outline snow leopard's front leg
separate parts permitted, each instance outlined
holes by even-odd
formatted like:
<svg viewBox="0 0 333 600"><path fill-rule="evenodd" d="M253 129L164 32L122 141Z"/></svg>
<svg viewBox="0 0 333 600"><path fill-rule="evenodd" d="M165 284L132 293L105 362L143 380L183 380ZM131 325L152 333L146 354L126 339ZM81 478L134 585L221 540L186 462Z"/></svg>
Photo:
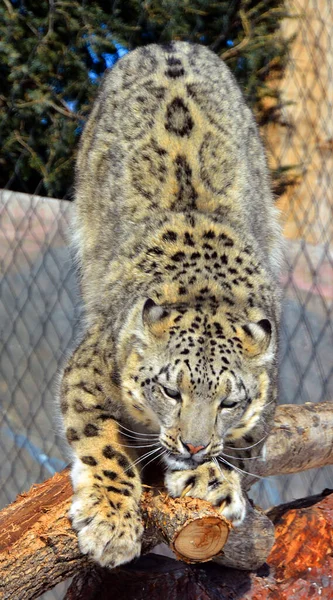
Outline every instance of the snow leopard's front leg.
<svg viewBox="0 0 333 600"><path fill-rule="evenodd" d="M133 465L133 458L121 444L118 424L112 411L113 399L106 395L108 380L99 350L99 331L93 331L88 333L69 360L64 370L61 388L61 407L66 436L73 452L73 464L71 472L74 494L70 515L74 529L78 532L79 545L82 552L88 554L103 566L113 567L128 562L140 554L143 527L139 507L141 491L141 483L138 471Z"/></svg>

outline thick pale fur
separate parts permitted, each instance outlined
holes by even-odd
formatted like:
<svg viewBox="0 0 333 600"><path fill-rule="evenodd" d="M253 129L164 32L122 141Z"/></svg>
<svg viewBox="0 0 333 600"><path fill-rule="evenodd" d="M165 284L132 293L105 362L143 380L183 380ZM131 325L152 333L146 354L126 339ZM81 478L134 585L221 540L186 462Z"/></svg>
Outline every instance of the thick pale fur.
<svg viewBox="0 0 333 600"><path fill-rule="evenodd" d="M62 384L61 405L67 438L73 449L74 461L72 476L75 495L71 511L72 522L78 533L81 548L103 565L116 566L139 555L142 530L139 509L141 483L135 457L144 450L152 451L145 461L161 458L166 469L165 482L170 494L176 496L184 493L209 500L237 525L244 519L243 472L251 470L251 461L242 460L259 455L262 442L270 427L276 401L276 365L280 303L278 278L281 255L281 230L270 190L265 157L252 114L244 102L234 78L220 59L204 47L178 42L165 46L147 46L128 54L107 74L82 137L77 165L74 237L87 319L85 336L65 367Z"/></svg>

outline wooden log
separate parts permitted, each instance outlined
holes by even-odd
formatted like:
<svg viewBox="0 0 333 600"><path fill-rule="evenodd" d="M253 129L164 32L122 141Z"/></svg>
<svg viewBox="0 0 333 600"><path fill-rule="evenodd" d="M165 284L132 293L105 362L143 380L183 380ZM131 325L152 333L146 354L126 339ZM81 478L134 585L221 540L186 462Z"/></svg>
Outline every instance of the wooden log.
<svg viewBox="0 0 333 600"><path fill-rule="evenodd" d="M248 502L246 519L240 527L233 528L228 521L207 502L193 498L173 499L163 492L155 496L149 493L144 494L141 503L145 525L145 530L143 542L143 553L148 552L156 543L165 542L175 554L178 559L187 563L206 562L213 559L220 564L240 569L255 569L264 563L274 543L274 527L270 519L259 509Z"/></svg>
<svg viewBox="0 0 333 600"><path fill-rule="evenodd" d="M208 600L228 600L232 599L246 600L332 600L333 594L333 493L286 504L269 513L276 521L276 540L267 562L258 572L238 571L210 563L195 566L151 554L132 564L112 572L102 571L96 567L87 572L80 572L74 579L66 595L64 600L146 600L193 600L197 598Z"/></svg>
<svg viewBox="0 0 333 600"><path fill-rule="evenodd" d="M79 569L85 569L92 565L86 556L81 555L76 536L66 515L70 506L72 491L67 470L41 484L33 486L28 494L22 494L12 505L0 512L0 598L4 600L25 600L36 598L43 592L75 573ZM162 541L168 543L182 560L189 562L206 561L217 555L221 550L228 537L230 526L224 518L207 502L191 498L171 499L164 492L155 496L149 490L142 495L142 505L143 515L146 525L143 541L143 554ZM248 527L244 523L237 538L236 530L230 534L231 543L227 542L224 547L224 554L228 563L243 568L247 559L250 566L261 564L268 554L274 541L273 527L264 531L263 518L270 524L269 520L260 512L250 508L253 517L248 519ZM239 562L239 545L247 546L246 539L251 550L251 557L246 558L246 551ZM233 540L236 535L236 544Z"/></svg>
<svg viewBox="0 0 333 600"><path fill-rule="evenodd" d="M220 562L239 568L255 568L264 561L273 543L273 532L271 523L264 513L248 504L248 513L246 523L234 530L230 525L208 502L192 498L172 499L164 492L154 497L149 491L142 495L142 510L146 526L143 542L144 553L160 542L166 542L179 558L187 562L205 562L220 554L223 548L223 557L218 558ZM34 566L28 562L38 555L40 563L48 560L50 549L59 553L69 565L69 576L72 562L80 554L77 548L75 533L71 531L70 524L66 517L70 504L72 490L67 472L65 471L42 484L33 486L29 493L19 496L18 500L0 513L0 564L9 578L12 567L14 576L21 580L21 576L12 562L16 543L21 550L15 560L24 561L24 576L34 575ZM55 571L51 577L58 577Z"/></svg>
<svg viewBox="0 0 333 600"><path fill-rule="evenodd" d="M302 405L282 405L277 408L274 425L263 448L263 458L253 462L251 468L252 472L264 477L275 475L283 475L295 473L310 469L317 468L333 464L333 402L328 402L322 403L306 403ZM258 480L251 476L247 478L247 488Z"/></svg>
<svg viewBox="0 0 333 600"><path fill-rule="evenodd" d="M161 493L154 497L153 493L146 493L141 501L145 523L149 523L149 527L159 532L159 541L165 541L175 553L177 558L186 562L205 562L220 554L228 538L231 527L230 523L212 507L210 503L193 498L174 499L169 497L166 493Z"/></svg>
<svg viewBox="0 0 333 600"><path fill-rule="evenodd" d="M81 555L77 543L77 538L66 516L70 504L71 488L67 473L62 473L41 485L33 487L29 493L19 497L17 501L0 513L0 598L20 600L35 598L43 592L81 568L87 568L90 564L87 558ZM184 560L207 560L220 551L226 538L228 527L221 516L205 503L195 500L191 508L191 500L187 498L174 500L147 492L142 497L143 512L146 524L143 547L145 553L162 539L170 544ZM266 443L266 461L258 460L258 469L261 475L292 472L333 463L333 406L329 403L316 405L294 406L282 406L277 409L276 424ZM241 568L255 568L265 560L272 545L273 529L269 519L259 511L249 507L248 517L242 526L231 531L218 561L230 566ZM207 542L207 528L199 522L200 517L204 520L214 518L213 540ZM205 531L204 552L198 557L198 548L203 540L201 531ZM198 535L188 537L188 526L199 528ZM185 545L180 533L184 527Z"/></svg>
<svg viewBox="0 0 333 600"><path fill-rule="evenodd" d="M71 529L67 514L69 508L72 491L71 485L67 472L56 475L45 483L33 486L27 494L20 495L14 503L0 512L0 599L17 600L35 598L61 581L75 574L78 570L88 566L90 561L80 553L75 532Z"/></svg>
<svg viewBox="0 0 333 600"><path fill-rule="evenodd" d="M259 568L266 560L271 550L274 543L274 526L271 520L258 507L254 507L248 502L246 519L240 526L231 530L227 541L220 556L213 560L221 565L244 570L254 570Z"/></svg>

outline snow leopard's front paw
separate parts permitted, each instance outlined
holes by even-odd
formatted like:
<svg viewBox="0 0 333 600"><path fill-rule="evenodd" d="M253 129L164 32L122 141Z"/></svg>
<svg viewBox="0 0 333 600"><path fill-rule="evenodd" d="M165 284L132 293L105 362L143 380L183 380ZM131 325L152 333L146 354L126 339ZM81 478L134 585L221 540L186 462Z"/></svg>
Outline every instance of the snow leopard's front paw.
<svg viewBox="0 0 333 600"><path fill-rule="evenodd" d="M231 471L224 471L211 462L203 464L192 470L185 470L171 471L167 472L165 479L165 484L168 491L171 496L176 497L188 496L203 499L208 501L213 505L219 508L222 515L236 526L240 525L244 520L246 513L246 502L241 487L239 475Z"/></svg>
<svg viewBox="0 0 333 600"><path fill-rule="evenodd" d="M103 494L102 490L98 491L93 488L84 488L74 495L73 502L69 514L73 527L78 533L79 546L82 553L87 554L102 566L106 566L112 568L128 562L140 555L143 526L138 506L133 501L123 500L121 507L113 506Z"/></svg>

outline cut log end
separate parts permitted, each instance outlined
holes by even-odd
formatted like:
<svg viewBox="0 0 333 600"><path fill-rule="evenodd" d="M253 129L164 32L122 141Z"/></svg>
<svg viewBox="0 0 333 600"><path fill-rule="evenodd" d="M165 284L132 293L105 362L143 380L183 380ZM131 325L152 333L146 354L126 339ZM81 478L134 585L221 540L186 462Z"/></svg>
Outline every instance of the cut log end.
<svg viewBox="0 0 333 600"><path fill-rule="evenodd" d="M324 502L302 515L286 516L284 528L280 528L281 518L288 508L279 509L275 515L278 519L276 547L269 557L274 540L274 525L268 516L248 502L246 518L241 525L224 533L227 539L216 542L221 533L215 519L222 521L223 517L206 501L188 497L175 499L159 492L156 486L142 495L141 505L144 524L143 551L146 552L163 541L172 546L181 560L189 562L203 562L212 558L219 565L245 570L255 570L267 560L281 578L287 576L288 589L283 579L280 597L288 597L288 590L300 585L299 590L312 590L314 585L321 589L323 598L332 599L331 587L323 587L322 581L332 572L333 493ZM87 583L93 571L99 581L106 578L107 570L93 569L88 558L80 553L75 532L71 530L70 522L66 516L69 510L72 492L68 472L62 472L47 482L34 486L29 493L18 498L16 502L2 511L0 517L0 550L0 598L19 599L36 598L60 581L71 576L80 568L83 572L78 593L65 598L109 598L110 587L105 580L105 595L94 593ZM333 419L332 402L313 405L278 407L275 426L266 443L266 460L258 462L258 474L264 476L296 472L310 468L324 466L333 463ZM266 597L274 579L271 574L266 580L261 577L242 575L239 570L236 580L240 582L240 594L244 593L244 584L253 598L251 582L256 581L254 593L260 587ZM174 576L174 589L163 595L174 599L180 589L179 574L181 567L172 568L166 577L167 568L163 565L161 580L171 584ZM140 593L133 592L130 597L139 597L144 583L145 597L149 588L146 572L136 580ZM129 587L135 577L131 569L124 585L124 596L119 593L117 597L129 598ZM186 566L183 584L185 591L192 573L198 574L201 569ZM209 528L197 531L196 519L211 519ZM118 569L109 573L113 589L118 589ZM148 578L151 583L151 598L157 589L156 578ZM221 595L225 594L225 571L222 571ZM295 547L293 552L288 551L297 540L305 552ZM231 597L240 596L234 589L235 580L233 576ZM216 580L214 575L212 582L214 589L210 595L216 597ZM207 574L203 567L203 580L206 586ZM308 532L307 536L300 536L298 529ZM290 577L289 564L296 569ZM207 538L212 534L213 539L207 544ZM313 534L319 531L315 543ZM304 573L309 573L306 582ZM201 583L199 592L202 596Z"/></svg>
<svg viewBox="0 0 333 600"><path fill-rule="evenodd" d="M147 514L149 520L160 533L161 538L167 541L179 560L189 563L209 561L220 554L229 536L229 532L232 527L231 523L214 508L209 502L190 497L174 498L168 496L164 491L155 496L151 493L147 494L142 504L143 512Z"/></svg>
<svg viewBox="0 0 333 600"><path fill-rule="evenodd" d="M210 560L220 554L229 536L230 525L223 517L215 516L208 516L192 520L185 524L175 537L172 544L172 548L178 559L188 563L205 562Z"/></svg>

